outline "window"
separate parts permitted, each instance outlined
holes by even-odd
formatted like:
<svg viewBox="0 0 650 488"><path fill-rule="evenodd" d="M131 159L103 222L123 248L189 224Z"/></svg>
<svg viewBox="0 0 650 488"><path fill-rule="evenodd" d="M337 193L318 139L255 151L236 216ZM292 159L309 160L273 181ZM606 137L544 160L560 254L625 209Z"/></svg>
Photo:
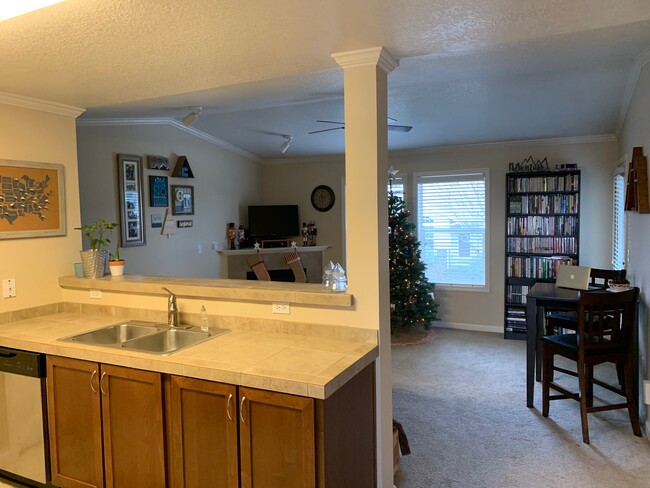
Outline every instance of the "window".
<svg viewBox="0 0 650 488"><path fill-rule="evenodd" d="M487 202L486 197L487 169L476 172L464 172L440 174L431 173L416 175L417 191L417 226L422 258L427 266L426 275L429 280L437 285L443 285L487 288L487 242L486 228Z"/></svg>
<svg viewBox="0 0 650 488"><path fill-rule="evenodd" d="M391 184L389 181L388 189L389 193L392 187L393 194L398 197L404 200L405 196L404 185L404 178L400 177L394 177Z"/></svg>
<svg viewBox="0 0 650 488"><path fill-rule="evenodd" d="M613 213L612 260L613 269L618 270L625 268L625 216L624 209L625 187L623 174L617 174L614 176L613 195Z"/></svg>

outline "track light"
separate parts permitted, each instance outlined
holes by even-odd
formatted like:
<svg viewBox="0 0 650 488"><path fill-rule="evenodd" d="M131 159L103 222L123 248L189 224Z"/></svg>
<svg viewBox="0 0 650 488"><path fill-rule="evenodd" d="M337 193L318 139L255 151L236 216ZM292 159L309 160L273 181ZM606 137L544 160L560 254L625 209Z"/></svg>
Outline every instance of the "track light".
<svg viewBox="0 0 650 488"><path fill-rule="evenodd" d="M280 150L283 155L288 149L292 141L293 137L289 135L283 135L283 142L280 147Z"/></svg>
<svg viewBox="0 0 650 488"><path fill-rule="evenodd" d="M183 118L182 122L185 126L189 126L193 124L199 117L202 111L202 107L200 106L195 106L193 107L189 107L190 111L190 113Z"/></svg>

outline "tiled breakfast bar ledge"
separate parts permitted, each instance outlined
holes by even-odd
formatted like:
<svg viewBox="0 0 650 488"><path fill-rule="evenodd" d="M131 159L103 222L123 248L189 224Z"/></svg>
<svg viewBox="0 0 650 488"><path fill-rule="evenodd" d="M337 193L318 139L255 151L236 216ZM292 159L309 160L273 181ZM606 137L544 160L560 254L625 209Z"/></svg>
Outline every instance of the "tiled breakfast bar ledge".
<svg viewBox="0 0 650 488"><path fill-rule="evenodd" d="M95 290L166 296L167 294L160 286L173 286L174 293L179 297L229 299L241 301L274 302L283 302L292 304L334 307L352 307L353 297L346 293L334 293L323 289L320 284L308 283L267 282L250 280L218 279L130 275L116 277L108 276L98 279L78 278L74 276L59 277L59 285L64 288L83 290Z"/></svg>

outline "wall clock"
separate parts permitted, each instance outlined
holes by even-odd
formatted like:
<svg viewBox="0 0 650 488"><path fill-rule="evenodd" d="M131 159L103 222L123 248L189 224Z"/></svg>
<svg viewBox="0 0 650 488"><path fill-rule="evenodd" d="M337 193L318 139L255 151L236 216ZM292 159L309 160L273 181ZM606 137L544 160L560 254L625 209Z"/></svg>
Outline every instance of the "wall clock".
<svg viewBox="0 0 650 488"><path fill-rule="evenodd" d="M333 207L335 200L335 195L333 191L329 186L324 185L320 185L315 187L311 194L311 202L314 208L320 212L324 212L328 211Z"/></svg>

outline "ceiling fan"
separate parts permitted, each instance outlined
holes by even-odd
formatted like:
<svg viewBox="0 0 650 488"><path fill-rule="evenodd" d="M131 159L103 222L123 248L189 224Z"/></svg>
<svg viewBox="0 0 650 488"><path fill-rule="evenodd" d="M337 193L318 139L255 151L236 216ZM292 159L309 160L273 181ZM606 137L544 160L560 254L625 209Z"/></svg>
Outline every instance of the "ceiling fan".
<svg viewBox="0 0 650 488"><path fill-rule="evenodd" d="M388 131L409 132L413 128L412 126L400 125L394 123L398 121L392 117L388 117ZM331 121L327 120L317 120L316 122L322 123L335 124L338 126L336 127L308 132L308 134L312 134L336 130L344 130L345 126L344 122Z"/></svg>

